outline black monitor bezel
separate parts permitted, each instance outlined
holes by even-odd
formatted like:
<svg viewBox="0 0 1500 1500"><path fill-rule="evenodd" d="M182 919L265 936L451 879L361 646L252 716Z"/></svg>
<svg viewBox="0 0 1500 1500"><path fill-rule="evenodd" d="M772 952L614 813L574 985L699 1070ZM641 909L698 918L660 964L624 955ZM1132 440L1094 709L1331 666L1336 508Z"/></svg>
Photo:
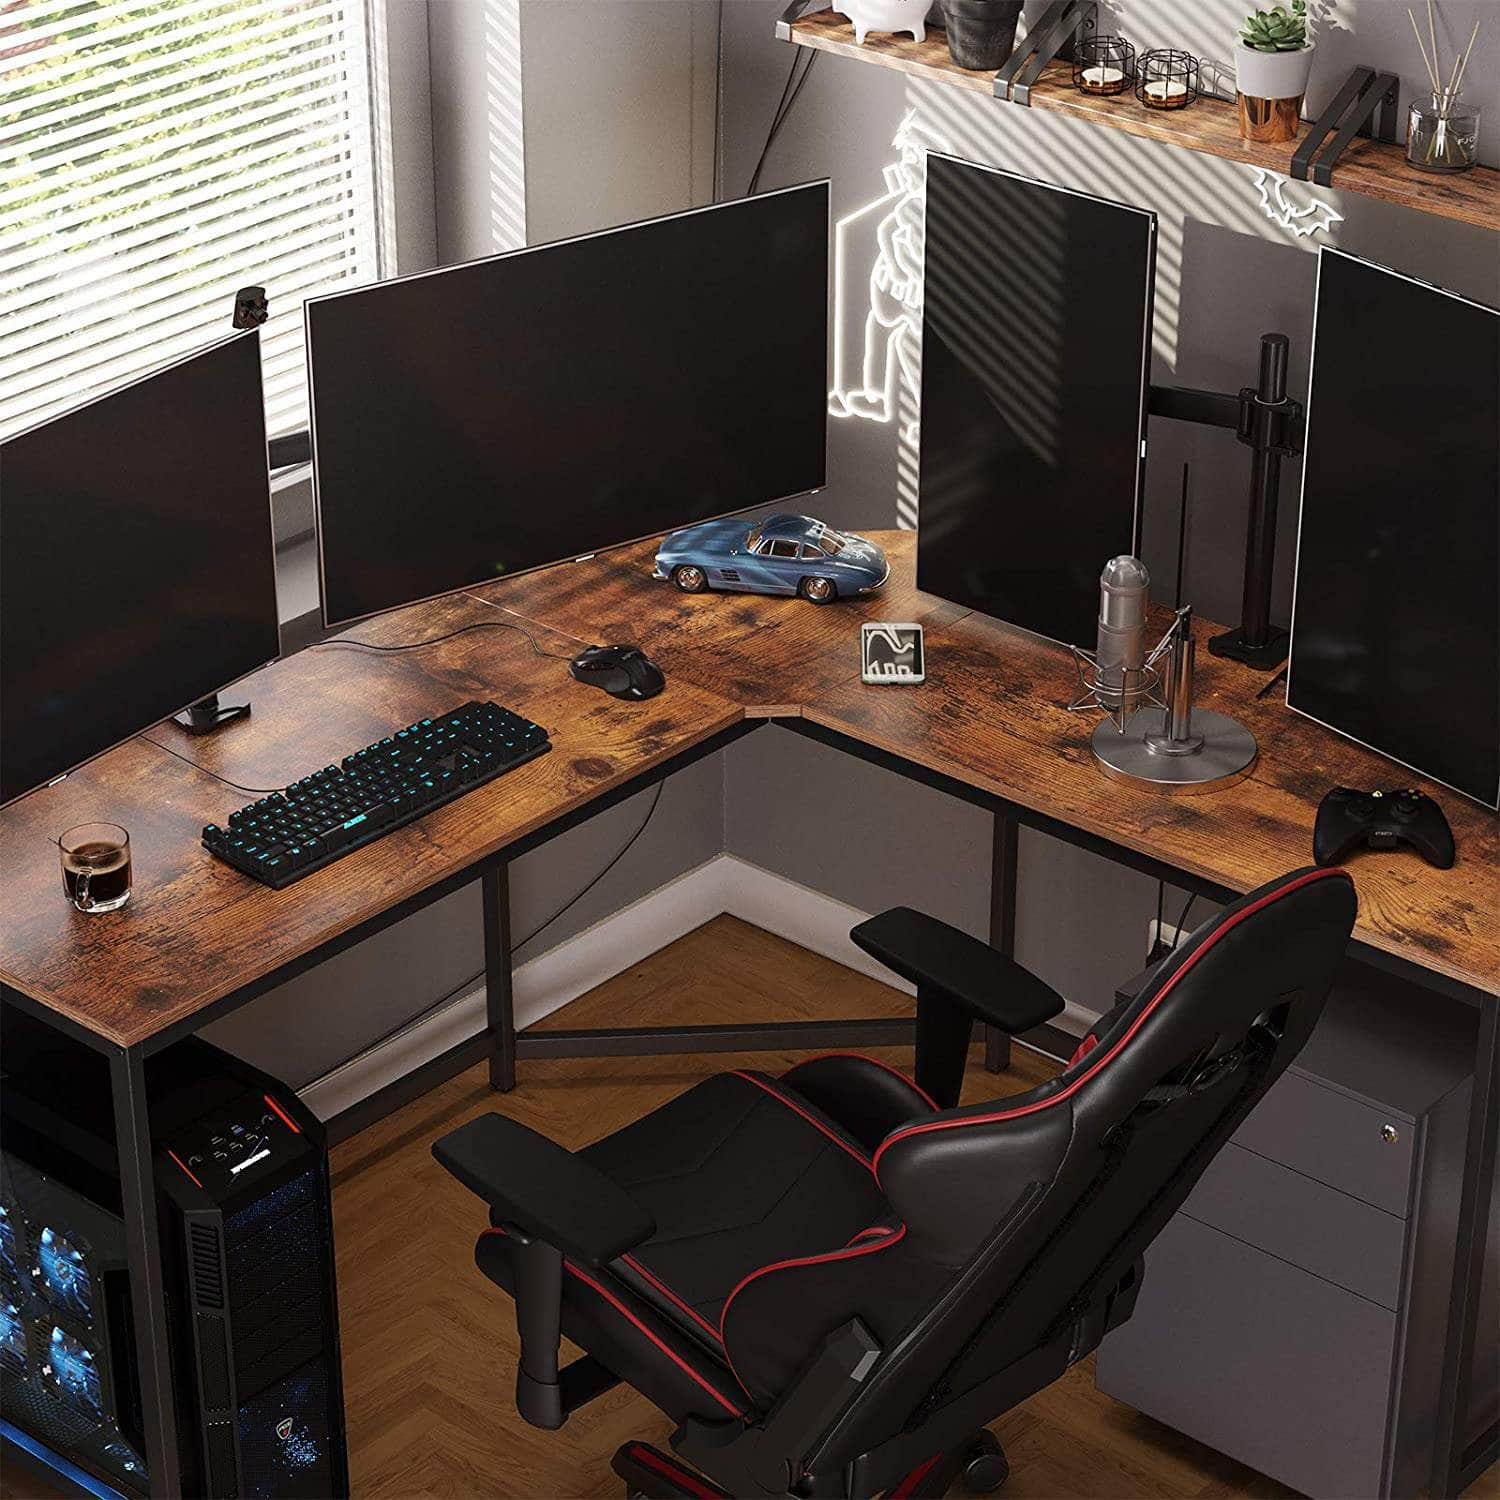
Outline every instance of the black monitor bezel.
<svg viewBox="0 0 1500 1500"><path fill-rule="evenodd" d="M1031 185L1143 215L1149 226L1141 364L1141 395L1137 425L1135 480L1132 504L1131 553L1140 556L1144 517L1145 481L1151 385L1151 363L1154 334L1154 304L1158 248L1160 237L1159 216L1155 210L987 163L929 148L924 154ZM1069 649L1089 643L1062 641L1021 624L956 601L985 618L995 620L1030 637ZM923 239L925 244L928 199L925 190L925 163L922 209ZM921 471L921 447L926 428L919 425L916 460L919 475ZM919 492L916 529L920 551L921 507ZM924 284L922 337L926 336L925 315L926 301ZM1101 571L1109 559L1100 558Z"/></svg>
<svg viewBox="0 0 1500 1500"><path fill-rule="evenodd" d="M1493 800L1487 801L1382 748L1312 714L1291 701L1296 654L1296 609L1301 572L1301 550L1307 479L1306 457L1312 442L1312 396L1317 347L1318 310L1325 256L1335 256L1417 286L1432 294L1448 297L1497 318L1496 334L1500 338L1500 308L1336 246L1320 245L1313 311L1308 377L1308 418L1303 444L1303 464L1298 496L1298 514L1284 704L1301 717L1434 783L1489 809L1500 811L1500 775Z"/></svg>
<svg viewBox="0 0 1500 1500"><path fill-rule="evenodd" d="M317 386L311 318L313 306L345 298L375 295L407 283L605 237L626 234L661 223L738 207L753 201L817 189L824 194L825 222L825 256L831 267L832 190L830 177L821 177L744 197L711 203L455 263L385 279L358 287L343 288L305 301L303 311L308 380L312 482L320 600L320 616L324 629L342 629L393 611L444 598L496 582L494 575L467 580L435 593L415 597L371 611L335 619L329 617L317 435ZM825 400L822 477L819 484L695 519L689 525L774 507L822 491L827 485L827 413ZM563 554L505 574L506 579L520 577L565 562L577 562L637 544L659 532L652 531L608 542L584 552ZM828 381L828 354L825 340L825 389Z"/></svg>
<svg viewBox="0 0 1500 1500"><path fill-rule="evenodd" d="M263 388L251 418L258 423L262 450L267 453L266 482L266 512L267 544L272 560L272 587L271 604L277 648L270 657L257 661L224 680L210 684L186 702L177 703L120 738L0 802L0 807L10 807L25 797L62 782L87 765L205 699L223 691L279 660L281 656L279 609L275 589L275 524ZM259 329L246 329L233 332L160 365L54 415L0 439L0 455L6 445L117 396L159 376L244 339L253 339L259 348Z"/></svg>

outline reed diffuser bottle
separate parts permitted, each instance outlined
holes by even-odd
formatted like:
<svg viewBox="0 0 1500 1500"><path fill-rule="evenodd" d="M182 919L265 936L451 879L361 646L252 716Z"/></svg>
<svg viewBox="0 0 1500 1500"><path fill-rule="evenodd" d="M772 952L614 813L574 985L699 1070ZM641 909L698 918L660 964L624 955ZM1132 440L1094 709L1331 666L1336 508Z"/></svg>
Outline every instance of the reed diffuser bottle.
<svg viewBox="0 0 1500 1500"><path fill-rule="evenodd" d="M1406 155L1411 166L1427 171L1452 173L1469 170L1476 165L1480 122L1480 108L1463 103L1462 97L1442 91L1424 99L1414 99L1409 107Z"/></svg>
<svg viewBox="0 0 1500 1500"><path fill-rule="evenodd" d="M1445 84L1433 0L1427 0L1428 39L1425 43L1415 14L1408 7L1408 14L1432 87L1429 99L1414 98L1409 106L1406 158L1411 167L1431 172L1452 173L1470 170L1476 165L1480 119L1480 108L1463 104L1460 88L1481 26L1477 18L1466 46L1456 54Z"/></svg>

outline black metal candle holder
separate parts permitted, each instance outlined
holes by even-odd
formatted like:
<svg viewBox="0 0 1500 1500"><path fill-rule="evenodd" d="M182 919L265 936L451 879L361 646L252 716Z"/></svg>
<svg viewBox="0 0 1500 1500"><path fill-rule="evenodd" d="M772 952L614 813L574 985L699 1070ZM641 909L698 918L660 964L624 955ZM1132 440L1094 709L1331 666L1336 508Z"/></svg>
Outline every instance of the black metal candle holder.
<svg viewBox="0 0 1500 1500"><path fill-rule="evenodd" d="M1137 63L1135 89L1137 100L1146 108L1164 110L1185 108L1199 98L1199 60L1187 52L1174 49L1157 49L1141 54Z"/></svg>
<svg viewBox="0 0 1500 1500"><path fill-rule="evenodd" d="M1107 96L1123 93L1134 83L1136 68L1136 52L1131 43L1121 36L1110 34L1075 39L1072 78L1075 87L1085 94Z"/></svg>

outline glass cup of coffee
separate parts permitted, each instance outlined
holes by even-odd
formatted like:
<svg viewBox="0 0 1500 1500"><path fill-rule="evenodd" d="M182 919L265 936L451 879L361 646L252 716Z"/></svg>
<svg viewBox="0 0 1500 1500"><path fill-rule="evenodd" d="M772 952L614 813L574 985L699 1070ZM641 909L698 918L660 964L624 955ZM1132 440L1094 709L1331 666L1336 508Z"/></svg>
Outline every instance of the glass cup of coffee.
<svg viewBox="0 0 1500 1500"><path fill-rule="evenodd" d="M131 860L128 832L119 826L105 823L86 823L70 829L59 838L63 879L68 898L79 911L87 913L109 912L122 907L131 896Z"/></svg>

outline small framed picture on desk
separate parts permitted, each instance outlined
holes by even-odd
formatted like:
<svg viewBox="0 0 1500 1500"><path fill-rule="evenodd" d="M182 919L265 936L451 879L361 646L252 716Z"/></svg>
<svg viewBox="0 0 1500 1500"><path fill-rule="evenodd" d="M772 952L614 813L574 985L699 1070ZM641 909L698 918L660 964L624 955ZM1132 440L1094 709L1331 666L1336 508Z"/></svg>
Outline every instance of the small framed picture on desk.
<svg viewBox="0 0 1500 1500"><path fill-rule="evenodd" d="M922 625L911 623L866 622L861 625L861 680L869 685L920 684L925 678L925 662Z"/></svg>

